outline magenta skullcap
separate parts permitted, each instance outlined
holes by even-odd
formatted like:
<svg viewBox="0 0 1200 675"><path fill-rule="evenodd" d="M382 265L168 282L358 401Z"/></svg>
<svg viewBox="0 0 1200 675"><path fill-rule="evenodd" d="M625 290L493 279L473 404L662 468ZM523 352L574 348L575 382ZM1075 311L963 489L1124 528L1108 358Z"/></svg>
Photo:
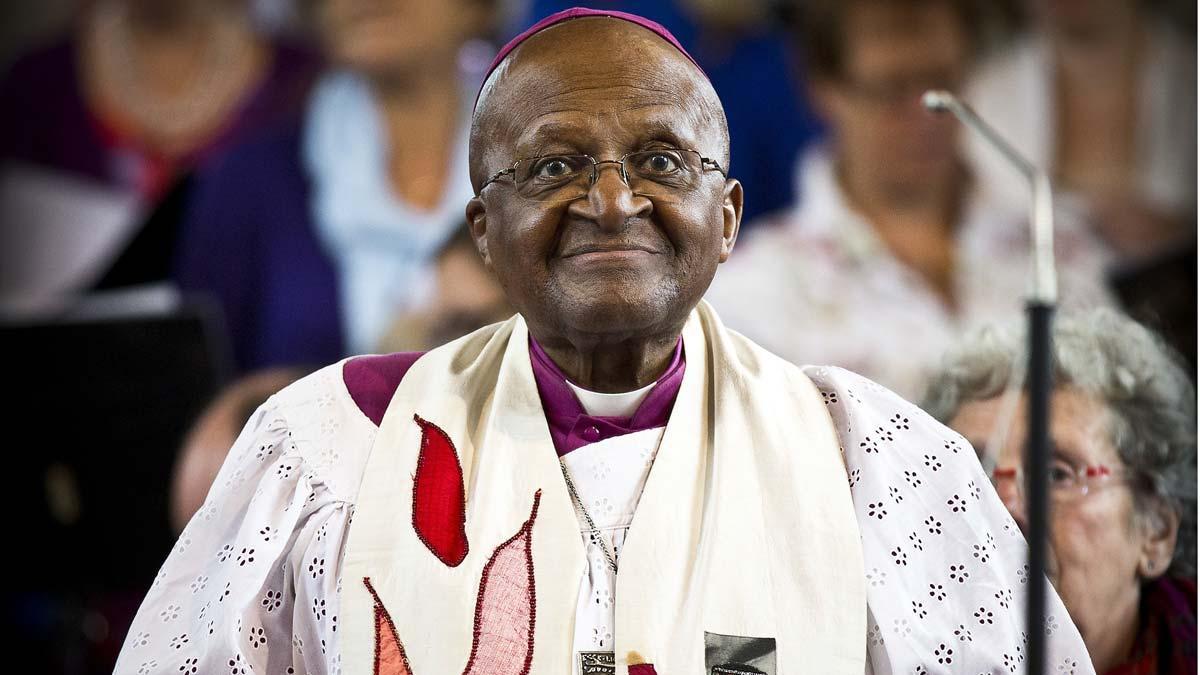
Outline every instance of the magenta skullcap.
<svg viewBox="0 0 1200 675"><path fill-rule="evenodd" d="M579 7L574 7L549 15L515 37L502 47L487 69L483 79L484 84L492 73L507 56L522 43L534 35L555 25L574 19L590 17L608 17L629 22L647 29L667 41L691 62L704 74L703 70L696 61L664 26L646 18L630 13L612 10L601 10Z"/></svg>

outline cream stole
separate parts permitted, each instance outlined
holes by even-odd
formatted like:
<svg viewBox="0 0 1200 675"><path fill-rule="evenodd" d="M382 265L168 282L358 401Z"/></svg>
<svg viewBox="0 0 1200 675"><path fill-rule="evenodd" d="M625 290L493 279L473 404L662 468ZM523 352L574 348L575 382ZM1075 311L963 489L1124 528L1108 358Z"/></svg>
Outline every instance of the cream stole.
<svg viewBox="0 0 1200 675"><path fill-rule="evenodd" d="M705 633L776 638L778 673L863 674L867 609L861 543L835 430L815 387L801 371L726 329L703 301L683 328L686 374L625 543L617 579L615 641L617 673L624 675L631 664L652 663L660 675L704 673ZM344 558L341 605L343 671L355 675L371 674L375 657L375 600L362 581L367 576L391 618L414 675L449 675L463 672L471 653L475 610L483 568L494 551L523 528L538 490L541 503L530 534L536 609L530 673L556 675L572 672L575 611L585 552L576 516L559 468L532 373L525 322L518 316L427 353L408 372L390 404L366 466ZM441 427L456 446L465 479L468 552L460 566L447 567L418 539L413 526L413 483L422 435L413 414Z"/></svg>

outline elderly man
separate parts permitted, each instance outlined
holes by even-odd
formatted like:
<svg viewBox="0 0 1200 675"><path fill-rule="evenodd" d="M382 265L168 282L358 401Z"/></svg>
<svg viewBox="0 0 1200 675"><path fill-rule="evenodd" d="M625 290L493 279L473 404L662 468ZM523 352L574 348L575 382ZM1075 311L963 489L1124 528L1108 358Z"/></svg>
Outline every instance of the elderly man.
<svg viewBox="0 0 1200 675"><path fill-rule="evenodd" d="M473 198L466 211L479 251L520 314L430 352L350 359L306 378L266 402L238 439L205 504L181 536L130 632L117 672L158 672L446 674L975 672L1016 666L1025 658L1022 611L1025 545L962 439L875 384L836 368L800 371L727 330L701 297L734 244L741 214L742 187L727 175L727 136L720 103L703 74L662 27L632 15L575 9L546 18L500 52L477 101L471 147ZM1050 653L1059 672L1091 673L1082 643L1069 621L1053 625Z"/></svg>

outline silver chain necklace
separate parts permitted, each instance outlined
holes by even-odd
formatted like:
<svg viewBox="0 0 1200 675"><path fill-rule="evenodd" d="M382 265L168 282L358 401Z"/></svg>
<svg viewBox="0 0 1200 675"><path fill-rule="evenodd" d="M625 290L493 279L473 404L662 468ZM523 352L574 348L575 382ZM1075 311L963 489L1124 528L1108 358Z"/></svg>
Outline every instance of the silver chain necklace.
<svg viewBox="0 0 1200 675"><path fill-rule="evenodd" d="M617 562L613 553L605 542L600 532L582 501L566 466L560 460L560 466L568 491L574 502L583 515L590 532L591 539L597 543L614 575L617 573Z"/></svg>

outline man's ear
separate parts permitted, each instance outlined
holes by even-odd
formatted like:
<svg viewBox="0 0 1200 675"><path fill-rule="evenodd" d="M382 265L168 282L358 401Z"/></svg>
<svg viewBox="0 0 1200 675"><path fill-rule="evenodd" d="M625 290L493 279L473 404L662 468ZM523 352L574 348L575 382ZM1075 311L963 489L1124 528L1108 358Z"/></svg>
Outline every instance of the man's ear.
<svg viewBox="0 0 1200 675"><path fill-rule="evenodd" d="M722 214L723 219L722 242L720 260L721 264L726 261L732 252L740 227L743 210L743 190L740 182L735 179L727 179L725 185L723 193Z"/></svg>
<svg viewBox="0 0 1200 675"><path fill-rule="evenodd" d="M487 217L486 210L481 197L476 196L469 201L465 210L467 225L473 240L486 268L491 272L492 264L489 253L487 239Z"/></svg>
<svg viewBox="0 0 1200 675"><path fill-rule="evenodd" d="M1175 551L1180 520L1178 512L1162 499L1155 499L1145 506L1146 510L1141 516L1143 535L1142 543L1138 564L1138 573L1144 579L1153 579L1159 577L1169 569Z"/></svg>

